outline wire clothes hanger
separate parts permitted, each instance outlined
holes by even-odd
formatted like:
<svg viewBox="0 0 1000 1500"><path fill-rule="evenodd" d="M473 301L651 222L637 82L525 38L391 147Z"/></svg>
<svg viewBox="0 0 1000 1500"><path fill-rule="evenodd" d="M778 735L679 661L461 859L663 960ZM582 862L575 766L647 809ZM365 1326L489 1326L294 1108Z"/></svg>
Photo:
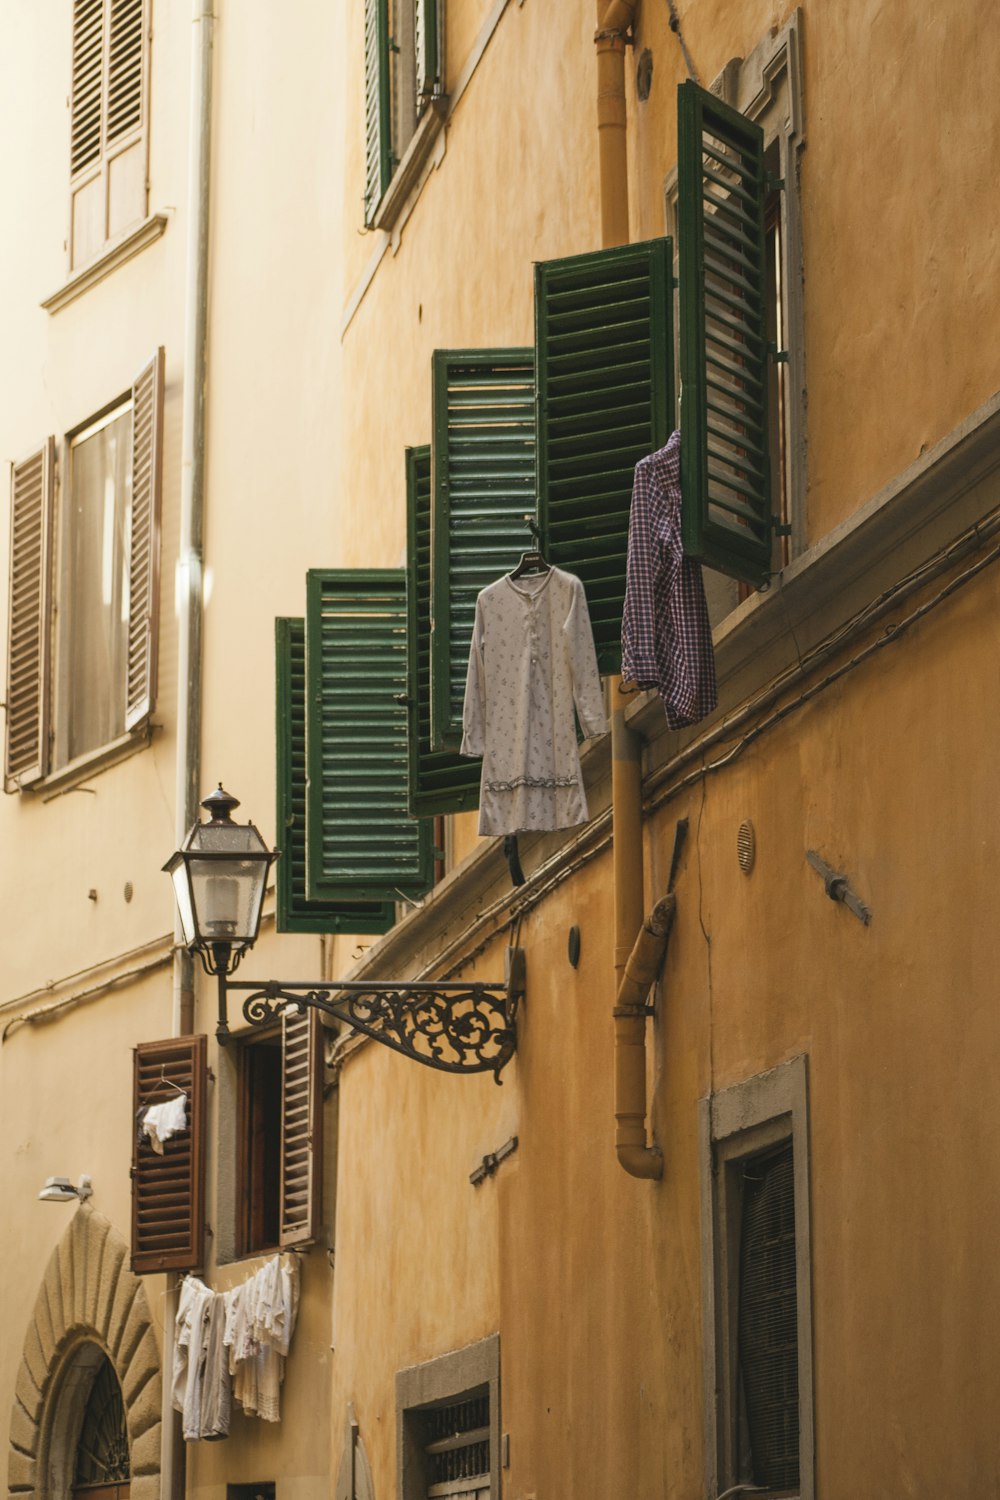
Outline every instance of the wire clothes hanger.
<svg viewBox="0 0 1000 1500"><path fill-rule="evenodd" d="M525 514L524 522L531 532L534 543L533 547L523 552L517 564L508 576L514 580L530 574L541 574L549 572L550 568L540 548L540 528L532 515Z"/></svg>
<svg viewBox="0 0 1000 1500"><path fill-rule="evenodd" d="M186 1090L165 1076L164 1065L161 1065L161 1072L160 1079L154 1083L152 1093L158 1092L162 1084L174 1090L179 1094L186 1095Z"/></svg>

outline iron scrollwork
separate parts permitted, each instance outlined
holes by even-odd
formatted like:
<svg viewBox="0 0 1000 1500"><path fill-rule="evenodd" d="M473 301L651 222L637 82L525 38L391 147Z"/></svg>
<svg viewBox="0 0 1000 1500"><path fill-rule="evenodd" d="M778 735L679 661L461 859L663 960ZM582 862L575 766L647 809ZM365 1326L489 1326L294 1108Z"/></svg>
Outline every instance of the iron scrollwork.
<svg viewBox="0 0 1000 1500"><path fill-rule="evenodd" d="M509 950L507 983L429 981L300 983L239 981L229 982L226 988L249 991L243 1003L243 1016L253 1027L269 1024L291 1007L317 1009L402 1054L437 1070L460 1074L493 1072L495 1082L516 1049L516 1010L523 991L523 955L520 949Z"/></svg>

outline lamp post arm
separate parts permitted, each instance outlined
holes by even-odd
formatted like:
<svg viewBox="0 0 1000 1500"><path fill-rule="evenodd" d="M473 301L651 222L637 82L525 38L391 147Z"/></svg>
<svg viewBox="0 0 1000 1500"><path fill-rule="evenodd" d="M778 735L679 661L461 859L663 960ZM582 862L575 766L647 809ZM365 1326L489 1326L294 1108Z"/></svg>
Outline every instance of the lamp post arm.
<svg viewBox="0 0 1000 1500"><path fill-rule="evenodd" d="M231 981L220 971L220 1043L228 1032L224 999L228 989L244 993L243 1015L252 1027L269 1024L294 1005L300 1012L310 1007L334 1018L395 1051L436 1070L460 1074L492 1072L495 1081L516 1050L516 1011L524 990L523 950L513 949L508 964L509 979L503 983L451 981Z"/></svg>

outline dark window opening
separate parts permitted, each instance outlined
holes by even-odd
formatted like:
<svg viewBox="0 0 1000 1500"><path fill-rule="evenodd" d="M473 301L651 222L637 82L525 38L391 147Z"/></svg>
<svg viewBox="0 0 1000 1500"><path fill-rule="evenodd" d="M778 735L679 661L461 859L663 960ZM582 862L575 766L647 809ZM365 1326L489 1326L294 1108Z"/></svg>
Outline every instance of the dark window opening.
<svg viewBox="0 0 1000 1500"><path fill-rule="evenodd" d="M238 1253L244 1255L277 1248L280 1236L281 1128L282 1089L282 1046L280 1033L244 1044L241 1048L239 1076L240 1131L236 1189L237 1197Z"/></svg>
<svg viewBox="0 0 1000 1500"><path fill-rule="evenodd" d="M274 1481L252 1483L226 1484L226 1500L276 1500L276 1487Z"/></svg>
<svg viewBox="0 0 1000 1500"><path fill-rule="evenodd" d="M489 1492L491 1455L490 1426L490 1392L487 1384L407 1412L406 1417L416 1459L417 1484L411 1493L420 1497L454 1496L458 1500L485 1495Z"/></svg>
<svg viewBox="0 0 1000 1500"><path fill-rule="evenodd" d="M793 1158L792 1144L789 1140L776 1149L740 1163L741 1188L738 1305L738 1332L740 1400L739 1431L739 1474L773 1495L797 1493L800 1479L799 1442L798 1339Z"/></svg>
<svg viewBox="0 0 1000 1500"><path fill-rule="evenodd" d="M77 1446L73 1494L91 1500L102 1500L106 1494L113 1500L125 1500L129 1493L130 1463L129 1443L121 1387L113 1366L108 1358L103 1357L93 1381L84 1414Z"/></svg>

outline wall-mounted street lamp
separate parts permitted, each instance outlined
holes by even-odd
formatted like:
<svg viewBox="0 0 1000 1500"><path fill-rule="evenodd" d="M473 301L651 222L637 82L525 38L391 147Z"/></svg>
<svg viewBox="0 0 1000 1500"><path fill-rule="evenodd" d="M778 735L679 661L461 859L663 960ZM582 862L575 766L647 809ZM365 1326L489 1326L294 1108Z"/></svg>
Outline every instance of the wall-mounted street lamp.
<svg viewBox="0 0 1000 1500"><path fill-rule="evenodd" d="M279 853L268 849L255 825L234 823L232 813L240 804L220 786L200 804L211 815L208 823L196 823L182 846L163 867L173 882L186 947L199 955L206 972L218 978L218 1040L223 1046L229 1037L227 999L230 989L246 993L242 1011L250 1025L263 1026L290 1007L318 1009L398 1052L437 1070L462 1074L492 1071L496 1080L516 1049L516 1009L524 991L524 953L520 948L507 948L505 982L465 981L235 981L230 978L257 938L268 871Z"/></svg>

